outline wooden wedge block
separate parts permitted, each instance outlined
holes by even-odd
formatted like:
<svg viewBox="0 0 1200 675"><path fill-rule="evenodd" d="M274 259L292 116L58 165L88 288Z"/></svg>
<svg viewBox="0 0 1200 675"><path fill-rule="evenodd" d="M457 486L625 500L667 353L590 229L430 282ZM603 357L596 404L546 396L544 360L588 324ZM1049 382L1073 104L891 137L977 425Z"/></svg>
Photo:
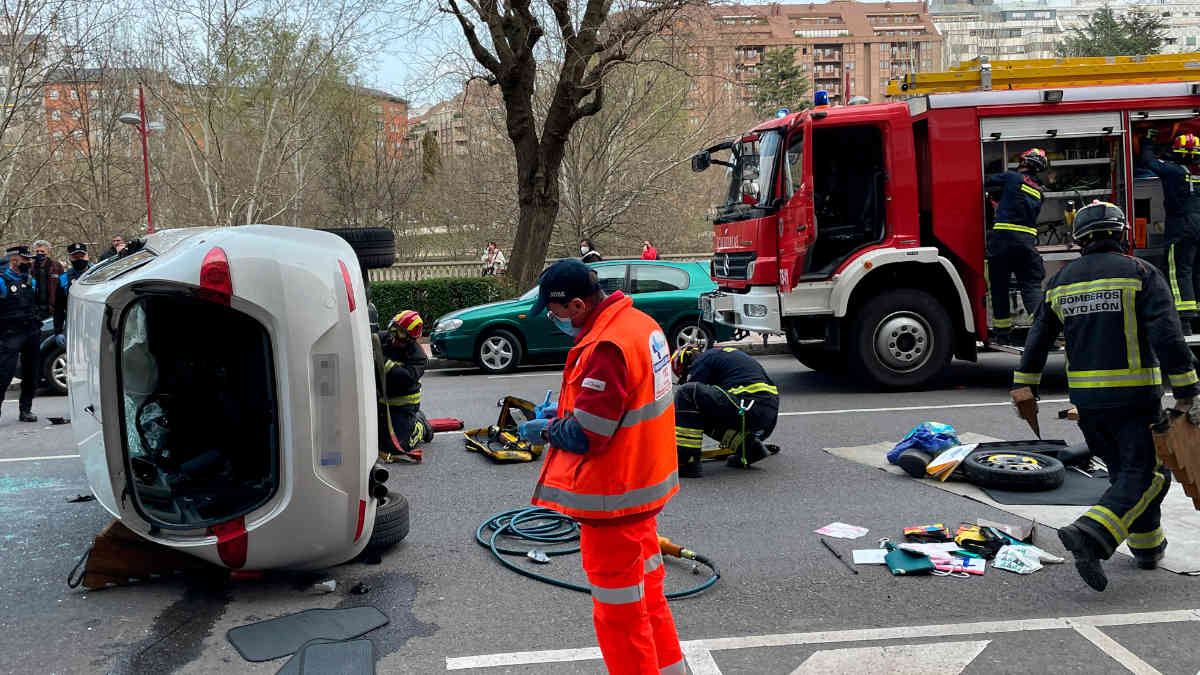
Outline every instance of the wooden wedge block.
<svg viewBox="0 0 1200 675"><path fill-rule="evenodd" d="M224 569L201 559L149 541L141 537L118 521L113 521L96 537L85 565L82 584L86 588L95 590L114 585L122 586L148 579L156 575L160 576L183 572L196 572L219 573Z"/></svg>

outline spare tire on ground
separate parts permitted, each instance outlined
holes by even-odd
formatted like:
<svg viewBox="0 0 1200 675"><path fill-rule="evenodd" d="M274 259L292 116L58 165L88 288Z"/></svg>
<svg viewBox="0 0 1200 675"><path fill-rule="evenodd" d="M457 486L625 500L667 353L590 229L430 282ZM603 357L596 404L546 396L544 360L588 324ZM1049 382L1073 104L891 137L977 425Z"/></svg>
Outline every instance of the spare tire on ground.
<svg viewBox="0 0 1200 675"><path fill-rule="evenodd" d="M374 528L366 549L368 552L379 553L395 545L405 538L409 531L409 505L407 499L398 493L389 491L377 507Z"/></svg>
<svg viewBox="0 0 1200 675"><path fill-rule="evenodd" d="M358 258L360 266L365 269L374 269L390 267L395 263L395 236L393 230L386 228L318 228L323 231L338 235L350 244Z"/></svg>
<svg viewBox="0 0 1200 675"><path fill-rule="evenodd" d="M1057 459L1043 454L1014 450L975 451L963 460L961 467L967 479L980 487L1019 491L1044 491L1059 488L1065 482L1065 465Z"/></svg>

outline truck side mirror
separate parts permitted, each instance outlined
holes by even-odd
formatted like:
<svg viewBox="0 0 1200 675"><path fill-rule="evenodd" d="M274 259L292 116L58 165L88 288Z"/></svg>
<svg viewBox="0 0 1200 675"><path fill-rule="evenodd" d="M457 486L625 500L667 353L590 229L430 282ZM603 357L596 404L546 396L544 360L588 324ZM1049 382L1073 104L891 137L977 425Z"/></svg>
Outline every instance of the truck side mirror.
<svg viewBox="0 0 1200 675"><path fill-rule="evenodd" d="M693 172L703 172L710 166L711 162L710 153L707 151L702 151L695 154L691 159L691 167Z"/></svg>

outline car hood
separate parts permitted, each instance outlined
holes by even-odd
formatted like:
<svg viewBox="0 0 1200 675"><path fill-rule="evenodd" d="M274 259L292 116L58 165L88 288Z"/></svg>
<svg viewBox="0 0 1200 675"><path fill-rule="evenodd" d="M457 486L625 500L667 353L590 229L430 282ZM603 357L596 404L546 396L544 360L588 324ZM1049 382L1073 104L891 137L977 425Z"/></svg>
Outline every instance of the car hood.
<svg viewBox="0 0 1200 675"><path fill-rule="evenodd" d="M532 307L532 299L522 300L517 299L497 302L474 306L455 311L442 316L437 319L435 324L454 318L465 320L484 318L514 310L520 307Z"/></svg>

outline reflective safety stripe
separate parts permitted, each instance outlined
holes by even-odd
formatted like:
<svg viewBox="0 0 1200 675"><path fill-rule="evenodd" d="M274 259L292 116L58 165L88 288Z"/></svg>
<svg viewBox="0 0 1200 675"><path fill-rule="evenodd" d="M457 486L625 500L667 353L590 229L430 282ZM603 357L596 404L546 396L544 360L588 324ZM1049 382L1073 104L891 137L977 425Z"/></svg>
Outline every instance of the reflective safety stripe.
<svg viewBox="0 0 1200 675"><path fill-rule="evenodd" d="M644 595L644 581L632 586L616 588L607 588L591 585L591 595L598 602L605 604L615 605L620 604L627 604L640 601Z"/></svg>
<svg viewBox="0 0 1200 675"><path fill-rule="evenodd" d="M1130 533L1127 540L1128 545L1132 549L1151 549L1156 548L1162 544L1166 539L1162 529L1160 527L1148 533Z"/></svg>
<svg viewBox="0 0 1200 675"><path fill-rule="evenodd" d="M1151 386L1161 384L1161 371L1157 368L1100 370L1090 371L1067 371L1069 388L1096 388L1142 386Z"/></svg>
<svg viewBox="0 0 1200 675"><path fill-rule="evenodd" d="M1124 515L1122 523L1128 534L1128 528L1143 514L1150 503L1157 498L1164 488L1166 482L1166 478L1162 471L1162 465L1160 461L1156 465L1151 483L1143 493L1137 504Z"/></svg>
<svg viewBox="0 0 1200 675"><path fill-rule="evenodd" d="M1039 384L1042 377L1042 373L1025 373L1017 371L1014 371L1013 382L1015 384Z"/></svg>
<svg viewBox="0 0 1200 675"><path fill-rule="evenodd" d="M1173 242L1168 249L1168 275L1173 298L1177 311L1188 311L1197 309L1195 301L1184 301L1182 297L1180 288L1177 277L1175 257L1175 249L1176 245Z"/></svg>
<svg viewBox="0 0 1200 675"><path fill-rule="evenodd" d="M1026 184L1021 184L1021 190L1027 194L1036 198L1040 200L1043 199L1042 193L1035 188L1031 186Z"/></svg>
<svg viewBox="0 0 1200 675"><path fill-rule="evenodd" d="M762 382L746 385L742 385L729 390L729 394L760 393L768 393L778 395L778 390L775 386Z"/></svg>
<svg viewBox="0 0 1200 675"><path fill-rule="evenodd" d="M378 402L392 406L415 405L420 403L421 399L421 392L398 397L391 397L385 400L381 398Z"/></svg>
<svg viewBox="0 0 1200 675"><path fill-rule="evenodd" d="M661 553L657 553L644 561L644 573L648 574L656 570L663 565L663 558Z"/></svg>
<svg viewBox="0 0 1200 675"><path fill-rule="evenodd" d="M647 420L653 419L666 412L669 407L673 404L673 398L668 390L662 397L640 407L626 412L623 416L620 423L620 427L630 427Z"/></svg>
<svg viewBox="0 0 1200 675"><path fill-rule="evenodd" d="M1168 378L1169 382L1172 387L1183 387L1191 384L1195 384L1200 381L1195 370L1190 370L1185 373L1176 375L1172 374L1168 374Z"/></svg>
<svg viewBox="0 0 1200 675"><path fill-rule="evenodd" d="M1097 505L1085 512L1084 516L1102 525L1112 536L1117 544L1125 540L1128 535L1126 527L1122 522L1112 511L1105 507Z"/></svg>
<svg viewBox="0 0 1200 675"><path fill-rule="evenodd" d="M1012 328L1013 324L1013 320L1010 318L993 318L993 324L994 328L999 329L1008 329Z"/></svg>
<svg viewBox="0 0 1200 675"><path fill-rule="evenodd" d="M701 448L703 439L703 431L698 429L676 426L675 429L676 442L677 446L688 448Z"/></svg>
<svg viewBox="0 0 1200 675"><path fill-rule="evenodd" d="M994 230L1005 230L1019 232L1035 236L1039 233L1036 228L1012 223L996 223L993 227Z"/></svg>
<svg viewBox="0 0 1200 675"><path fill-rule="evenodd" d="M672 471L665 479L657 484L617 494L598 494L576 493L560 488L540 483L535 490L534 498L558 504L568 508L589 511L612 512L651 504L667 496L678 487L678 471Z"/></svg>
<svg viewBox="0 0 1200 675"><path fill-rule="evenodd" d="M618 421L593 414L577 407L572 411L575 418L585 430L598 435L607 436L611 436L617 431L618 425Z"/></svg>
<svg viewBox="0 0 1200 675"><path fill-rule="evenodd" d="M687 675L688 673L687 667L684 659L681 660L673 664L660 668L660 675Z"/></svg>

